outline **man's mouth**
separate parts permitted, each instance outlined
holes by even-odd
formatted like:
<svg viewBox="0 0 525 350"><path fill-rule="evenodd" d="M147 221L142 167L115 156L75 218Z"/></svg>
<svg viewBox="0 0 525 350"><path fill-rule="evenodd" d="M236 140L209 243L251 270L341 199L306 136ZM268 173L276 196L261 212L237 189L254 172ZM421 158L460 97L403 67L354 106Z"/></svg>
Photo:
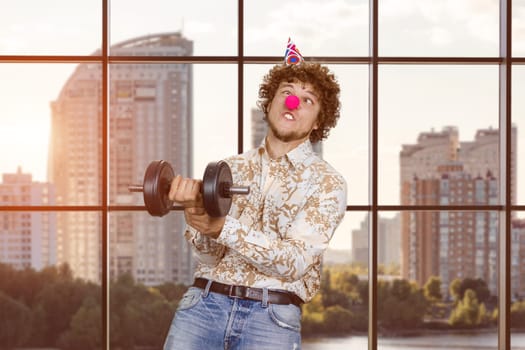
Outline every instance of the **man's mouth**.
<svg viewBox="0 0 525 350"><path fill-rule="evenodd" d="M290 120L295 120L294 116L293 115L293 114L286 112L288 113L284 113L284 115L283 115L285 119Z"/></svg>

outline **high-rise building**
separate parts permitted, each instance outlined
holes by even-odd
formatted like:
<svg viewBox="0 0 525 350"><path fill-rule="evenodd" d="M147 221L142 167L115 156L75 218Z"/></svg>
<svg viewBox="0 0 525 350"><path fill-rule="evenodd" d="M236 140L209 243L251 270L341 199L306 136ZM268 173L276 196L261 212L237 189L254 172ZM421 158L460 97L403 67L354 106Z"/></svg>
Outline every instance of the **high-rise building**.
<svg viewBox="0 0 525 350"><path fill-rule="evenodd" d="M387 265L400 265L400 223L399 214L391 218L379 217L378 222L377 244L378 250L377 254L378 264ZM359 229L352 230L352 261L368 265L369 243L369 215L366 215L365 219L362 221Z"/></svg>
<svg viewBox="0 0 525 350"><path fill-rule="evenodd" d="M448 287L454 278L482 278L487 284L490 290L495 293L497 289L497 252L498 212L474 211L416 211L409 214L410 221L408 234L409 250L405 253L409 255L408 278L422 285L432 276L441 276L443 293L448 293ZM498 196L497 180L490 172L484 177L478 176L474 177L464 171L461 162L451 162L438 167L441 176L421 179L416 177L411 183L411 196L413 205L492 205Z"/></svg>
<svg viewBox="0 0 525 350"><path fill-rule="evenodd" d="M129 184L142 184L144 173L150 161L161 159L168 161L178 173L192 176L192 69L190 64L148 63L111 64L109 71L109 155L108 159L109 189L109 201L111 205L144 205L142 195L128 192ZM49 180L56 184L58 205L100 205L102 201L102 165L105 159L101 146L102 126L101 65L86 63L80 64L64 86L57 100L52 103L52 132L49 165ZM149 285L159 284L166 281L187 282L191 280L193 270L191 252L182 235L184 225L181 213L170 213L162 218L152 217L145 213L113 211L109 217L109 263L111 278L128 272L139 282ZM98 214L86 210L60 214L58 222L59 228L58 256L60 261L67 262L76 276L93 281L100 281L102 263L100 230L101 220ZM193 43L178 33L164 33L136 38L111 46L110 51L113 56L190 56L193 51Z"/></svg>
<svg viewBox="0 0 525 350"><path fill-rule="evenodd" d="M511 288L513 292L512 299L523 300L525 297L525 219L514 219L512 223L511 244Z"/></svg>
<svg viewBox="0 0 525 350"><path fill-rule="evenodd" d="M478 130L473 142L459 142L459 134L455 127L448 127L439 132L421 133L416 145L404 145L400 155L401 167L401 205L497 205L499 193L498 181L499 169L499 139L498 130L490 129ZM448 293L448 286L454 278L482 278L494 294L497 290L498 252L498 212L419 211L411 212L402 212L401 226L402 272L403 277L415 281L422 285L432 276L441 276L443 291ZM514 185L516 178L516 128L513 127L512 161L513 169L510 176ZM516 189L513 184L511 196L513 202L516 198Z"/></svg>
<svg viewBox="0 0 525 350"><path fill-rule="evenodd" d="M0 217L0 262L10 265L18 269L32 268L38 270L48 266L52 266L57 263L56 250L56 213L35 211L27 212L1 212ZM54 187L48 183L32 182L32 174L24 173L20 167L17 172L12 174L3 174L0 186L0 206L7 205L19 206L42 205L54 205L55 201Z"/></svg>

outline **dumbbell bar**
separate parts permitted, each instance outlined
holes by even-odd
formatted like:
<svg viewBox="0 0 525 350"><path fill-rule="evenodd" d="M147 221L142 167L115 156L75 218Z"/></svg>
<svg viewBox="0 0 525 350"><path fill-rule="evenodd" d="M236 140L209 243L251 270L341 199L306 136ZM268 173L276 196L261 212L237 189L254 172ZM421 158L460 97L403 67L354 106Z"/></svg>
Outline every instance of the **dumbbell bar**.
<svg viewBox="0 0 525 350"><path fill-rule="evenodd" d="M231 206L232 199L232 195L240 194L244 195L249 194L250 188L246 186L233 186L231 170L227 163L223 161L209 163L205 170L201 190L203 197L204 208L209 215L213 217L222 217L227 215ZM163 160L157 160L151 162L146 169L143 182L143 185L132 185L128 187L130 192L143 192L144 201L146 208L150 215L162 217L170 211L174 203L169 198L169 193L172 181L175 175L172 166L167 162Z"/></svg>

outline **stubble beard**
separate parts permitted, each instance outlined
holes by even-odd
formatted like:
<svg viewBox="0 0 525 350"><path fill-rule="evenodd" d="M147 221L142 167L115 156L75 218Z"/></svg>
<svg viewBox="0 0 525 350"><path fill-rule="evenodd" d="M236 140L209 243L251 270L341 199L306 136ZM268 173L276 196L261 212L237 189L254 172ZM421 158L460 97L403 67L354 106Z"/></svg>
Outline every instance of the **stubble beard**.
<svg viewBox="0 0 525 350"><path fill-rule="evenodd" d="M288 142L306 139L309 135L310 131L302 132L295 131L283 132L279 131L275 124L268 118L267 119L268 125L271 130L273 135L279 140L283 142Z"/></svg>

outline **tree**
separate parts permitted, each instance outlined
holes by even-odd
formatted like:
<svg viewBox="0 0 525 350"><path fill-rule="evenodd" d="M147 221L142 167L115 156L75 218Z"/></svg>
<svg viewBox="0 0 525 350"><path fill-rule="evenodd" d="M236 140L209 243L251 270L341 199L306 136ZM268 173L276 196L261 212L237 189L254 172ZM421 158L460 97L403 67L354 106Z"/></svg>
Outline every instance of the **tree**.
<svg viewBox="0 0 525 350"><path fill-rule="evenodd" d="M511 307L511 327L515 328L519 328L521 329L525 328L525 301L520 301L522 302L515 302Z"/></svg>
<svg viewBox="0 0 525 350"><path fill-rule="evenodd" d="M483 303L488 301L490 297L490 292L487 285L485 281L480 278L475 279L473 278L466 278L462 280L458 279L453 280L449 288L451 294L457 302L463 299L466 292L469 289L475 292L478 301Z"/></svg>
<svg viewBox="0 0 525 350"><path fill-rule="evenodd" d="M176 295L164 289L164 293L160 292L158 287L154 288L149 288L141 284L136 284L131 276L120 276L116 281L111 284L110 293L111 308L110 335L110 343L111 347L118 347L128 349L137 346L145 346L159 348L161 347L166 333L170 325L177 300L170 302L166 299L165 294Z"/></svg>
<svg viewBox="0 0 525 350"><path fill-rule="evenodd" d="M324 325L329 332L335 334L343 333L347 333L352 330L353 316L352 312L347 309L337 305L326 308L324 319Z"/></svg>
<svg viewBox="0 0 525 350"><path fill-rule="evenodd" d="M0 291L0 349L5 350L11 349L18 346L23 345L30 335L31 329L31 313L28 307L8 296Z"/></svg>
<svg viewBox="0 0 525 350"><path fill-rule="evenodd" d="M427 299L433 303L437 302L442 300L441 285L441 278L436 276L431 276L428 280L424 287L424 294Z"/></svg>
<svg viewBox="0 0 525 350"><path fill-rule="evenodd" d="M463 299L459 301L455 308L453 309L448 322L453 326L468 327L472 327L486 324L491 320L483 303L480 304L474 291L470 289L466 289Z"/></svg>
<svg viewBox="0 0 525 350"><path fill-rule="evenodd" d="M89 297L84 300L83 304L71 319L71 327L62 334L58 341L58 346L64 350L93 350L102 348L102 327L101 323L102 311L99 302L100 299Z"/></svg>
<svg viewBox="0 0 525 350"><path fill-rule="evenodd" d="M91 296L95 298L100 298L100 287L93 284L86 283L79 280L72 280L66 278L63 280L59 280L46 286L38 295L36 299L36 309L40 310L39 315L40 319L36 319L35 322L45 325L45 329L41 330L42 339L34 346L54 346L62 333L69 328L73 317L82 305L85 298Z"/></svg>
<svg viewBox="0 0 525 350"><path fill-rule="evenodd" d="M426 313L427 303L422 291L416 285L405 280L398 279L392 282L384 282L378 283L378 314L379 324L383 327L391 329L413 329L418 327L422 324L425 313Z"/></svg>

